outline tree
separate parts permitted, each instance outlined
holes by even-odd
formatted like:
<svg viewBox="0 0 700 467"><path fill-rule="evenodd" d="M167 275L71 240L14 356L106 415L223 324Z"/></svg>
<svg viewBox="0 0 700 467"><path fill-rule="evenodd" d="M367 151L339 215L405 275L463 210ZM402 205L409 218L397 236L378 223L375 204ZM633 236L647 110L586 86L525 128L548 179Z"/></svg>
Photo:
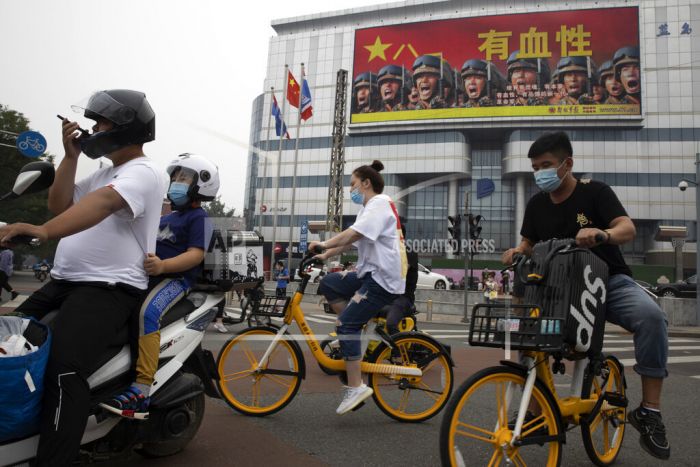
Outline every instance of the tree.
<svg viewBox="0 0 700 467"><path fill-rule="evenodd" d="M14 200L2 202L0 206L0 221L8 223L23 222L41 225L52 217L47 206L48 191L43 192L25 196ZM15 179L21 168L32 160L20 154L16 147L0 146L0 195L4 195L12 189ZM28 120L20 113L0 104L0 130L18 134L30 129ZM37 248L27 247L18 247L15 253L25 253L43 257L52 257L57 242L51 241ZM15 136L0 131L0 143L14 146L16 142ZM45 155L40 158L53 163L54 155ZM19 261L20 254L14 255Z"/></svg>
<svg viewBox="0 0 700 467"><path fill-rule="evenodd" d="M203 207L210 217L233 217L235 213L235 208L231 209L227 209L224 203L221 200L219 195L215 200L209 202L204 204Z"/></svg>

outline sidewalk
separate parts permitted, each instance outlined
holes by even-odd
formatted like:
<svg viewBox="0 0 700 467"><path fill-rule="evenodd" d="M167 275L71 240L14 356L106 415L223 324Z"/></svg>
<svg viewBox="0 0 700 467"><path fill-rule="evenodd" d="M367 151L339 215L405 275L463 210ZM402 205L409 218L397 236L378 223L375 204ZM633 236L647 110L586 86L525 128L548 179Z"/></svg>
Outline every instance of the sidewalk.
<svg viewBox="0 0 700 467"><path fill-rule="evenodd" d="M426 313L420 312L418 315L418 322L429 323L442 323L469 326L461 321L462 316L432 313L432 321L428 321ZM669 326L668 331L669 337L681 337L700 338L700 327L694 326ZM605 333L610 334L630 334L629 332L619 326L610 323L606 323Z"/></svg>

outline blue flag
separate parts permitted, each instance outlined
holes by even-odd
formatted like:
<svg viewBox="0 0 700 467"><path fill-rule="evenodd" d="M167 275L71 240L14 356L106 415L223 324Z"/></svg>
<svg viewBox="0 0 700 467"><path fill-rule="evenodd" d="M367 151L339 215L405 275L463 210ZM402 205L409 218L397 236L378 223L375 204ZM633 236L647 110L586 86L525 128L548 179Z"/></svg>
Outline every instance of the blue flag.
<svg viewBox="0 0 700 467"><path fill-rule="evenodd" d="M304 80L302 87L301 112L301 118L305 121L312 116L312 108L311 95L310 90L308 85L308 81Z"/></svg>
<svg viewBox="0 0 700 467"><path fill-rule="evenodd" d="M276 98L273 94L272 116L273 115L275 119L276 135L279 136L283 133L288 140L290 137L285 124L282 117L281 112L276 100Z"/></svg>

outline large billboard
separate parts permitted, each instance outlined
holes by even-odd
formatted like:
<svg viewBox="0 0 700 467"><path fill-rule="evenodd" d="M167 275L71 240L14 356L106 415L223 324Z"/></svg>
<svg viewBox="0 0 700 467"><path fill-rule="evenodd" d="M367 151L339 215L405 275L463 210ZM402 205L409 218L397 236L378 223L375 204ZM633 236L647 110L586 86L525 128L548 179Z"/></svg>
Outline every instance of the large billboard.
<svg viewBox="0 0 700 467"><path fill-rule="evenodd" d="M641 87L638 18L638 7L621 7L476 17L403 24L355 30L355 39L352 90L351 123L361 123L424 119L546 117L641 116Z"/></svg>

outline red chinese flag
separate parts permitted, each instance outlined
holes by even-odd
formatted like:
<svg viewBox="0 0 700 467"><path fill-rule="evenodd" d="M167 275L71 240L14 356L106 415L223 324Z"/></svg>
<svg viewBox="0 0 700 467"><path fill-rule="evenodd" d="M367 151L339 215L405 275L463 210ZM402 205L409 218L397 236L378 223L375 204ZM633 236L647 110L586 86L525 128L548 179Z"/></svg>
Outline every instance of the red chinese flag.
<svg viewBox="0 0 700 467"><path fill-rule="evenodd" d="M287 99L290 104L291 105L298 108L300 99L300 85L293 76L291 72L288 73L287 94Z"/></svg>

